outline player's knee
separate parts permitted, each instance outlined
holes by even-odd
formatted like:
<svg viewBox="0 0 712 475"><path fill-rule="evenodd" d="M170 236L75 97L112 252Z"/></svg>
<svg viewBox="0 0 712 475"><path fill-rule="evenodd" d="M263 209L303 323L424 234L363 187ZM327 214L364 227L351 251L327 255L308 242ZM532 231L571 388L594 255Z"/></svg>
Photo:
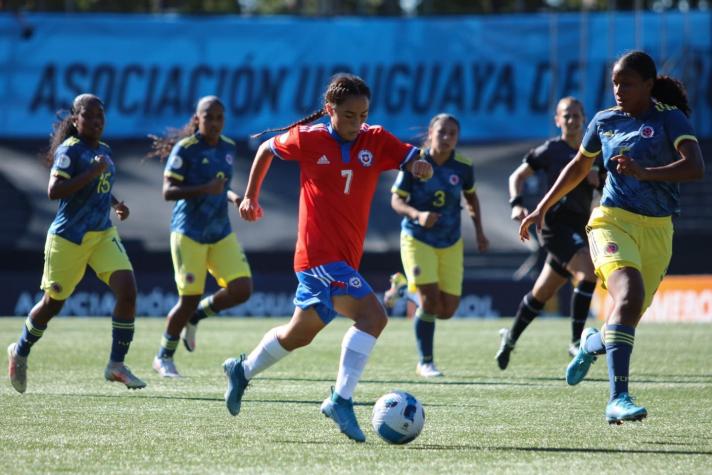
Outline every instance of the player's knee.
<svg viewBox="0 0 712 475"><path fill-rule="evenodd" d="M252 293L252 281L248 278L240 278L232 281L227 285L227 290L231 300L232 306L240 304L248 300Z"/></svg>

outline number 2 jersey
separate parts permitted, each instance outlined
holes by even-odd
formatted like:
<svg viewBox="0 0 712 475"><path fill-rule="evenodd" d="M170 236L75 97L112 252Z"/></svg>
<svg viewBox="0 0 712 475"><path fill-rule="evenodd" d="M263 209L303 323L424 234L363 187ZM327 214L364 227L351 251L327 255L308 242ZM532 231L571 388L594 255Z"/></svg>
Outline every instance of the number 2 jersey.
<svg viewBox="0 0 712 475"><path fill-rule="evenodd" d="M76 244L81 244L84 234L91 231L103 231L113 226L110 219L111 199L111 191L115 178L116 169L111 158L111 148L101 141L97 148L92 148L77 137L69 137L58 147L54 155L53 164L50 173L54 176L70 179L80 175L93 166L96 156L102 155L110 159L108 168L99 176L70 196L59 200L59 206L55 217L49 229L49 233L57 235Z"/></svg>
<svg viewBox="0 0 712 475"><path fill-rule="evenodd" d="M268 140L272 151L280 159L298 161L300 165L300 195L298 229L294 266L296 272L333 262L344 261L354 269L358 269L362 254L372 200L381 171L402 168L418 154L418 149L399 140L380 126L363 125L357 138L351 142L343 140L329 125L316 124L309 126L296 126L285 133Z"/></svg>

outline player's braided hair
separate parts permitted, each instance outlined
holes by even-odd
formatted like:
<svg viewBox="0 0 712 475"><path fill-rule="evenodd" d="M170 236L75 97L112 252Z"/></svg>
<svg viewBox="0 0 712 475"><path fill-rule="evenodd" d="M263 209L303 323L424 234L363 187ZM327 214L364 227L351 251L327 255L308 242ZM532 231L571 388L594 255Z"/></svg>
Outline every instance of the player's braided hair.
<svg viewBox="0 0 712 475"><path fill-rule="evenodd" d="M97 101L103 108L103 103L97 96L88 93L84 93L75 97L73 101L71 111L58 111L56 115L58 120L52 124L53 131L50 135L49 148L42 156L47 165L51 166L53 162L55 153L57 149L68 137L72 136L77 137L78 133L75 123L77 114L92 101Z"/></svg>
<svg viewBox="0 0 712 475"><path fill-rule="evenodd" d="M430 133L432 129L438 122L443 121L451 121L457 126L458 132L462 129L459 120L454 116L447 113L439 113L431 118L428 127L426 134L423 140L422 147L423 150L430 147Z"/></svg>
<svg viewBox="0 0 712 475"><path fill-rule="evenodd" d="M346 73L338 73L332 77L328 86L324 94L324 102L336 105L340 105L348 98L354 96L364 96L371 99L371 92L365 81L358 76ZM308 124L322 117L328 113L323 106L322 108L284 127L268 129L256 134L252 135L251 138L258 138L265 134L285 131L297 126Z"/></svg>
<svg viewBox="0 0 712 475"><path fill-rule="evenodd" d="M688 98L684 85L678 80L667 75L658 76L656 66L654 60L649 55L642 51L633 51L622 56L617 62L622 68L629 68L635 70L644 80L651 79L655 81L650 95L659 102L677 107L680 110L689 117L691 113L691 108L688 102Z"/></svg>
<svg viewBox="0 0 712 475"><path fill-rule="evenodd" d="M148 136L151 140L151 150L146 154L146 158L158 157L161 161L168 157L176 143L184 138L195 134L198 130L198 125L197 116L199 111L207 107L216 102L221 105L224 110L224 105L218 96L203 96L197 103L195 112L189 121L182 128L168 128L163 136L159 136L151 134Z"/></svg>

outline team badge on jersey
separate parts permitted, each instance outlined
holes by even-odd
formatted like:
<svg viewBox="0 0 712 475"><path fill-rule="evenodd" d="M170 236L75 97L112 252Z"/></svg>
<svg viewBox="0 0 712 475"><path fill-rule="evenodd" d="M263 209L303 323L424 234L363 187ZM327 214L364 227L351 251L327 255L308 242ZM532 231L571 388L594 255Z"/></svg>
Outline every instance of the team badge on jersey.
<svg viewBox="0 0 712 475"><path fill-rule="evenodd" d="M364 167L369 167L372 165L373 161L373 155L370 151L366 149L363 149L358 152L358 158L361 163Z"/></svg>
<svg viewBox="0 0 712 475"><path fill-rule="evenodd" d="M651 138L653 137L655 132L653 127L647 125L642 127L641 132L641 136L644 138Z"/></svg>
<svg viewBox="0 0 712 475"><path fill-rule="evenodd" d="M617 252L619 248L617 244L613 242L608 242L605 247L605 251L604 251L606 255L611 255Z"/></svg>
<svg viewBox="0 0 712 475"><path fill-rule="evenodd" d="M459 175L453 174L449 176L449 180L450 184L454 186L458 184L460 181Z"/></svg>
<svg viewBox="0 0 712 475"><path fill-rule="evenodd" d="M351 277L349 281L349 285L352 287L356 288L360 288L362 285L362 284L361 280L357 277Z"/></svg>
<svg viewBox="0 0 712 475"><path fill-rule="evenodd" d="M171 160L170 163L170 168L174 169L178 169L182 167L183 163L183 161L181 157L177 155L174 155Z"/></svg>
<svg viewBox="0 0 712 475"><path fill-rule="evenodd" d="M65 169L69 167L71 163L71 159L68 155L64 154L57 159L57 167L60 168Z"/></svg>
<svg viewBox="0 0 712 475"><path fill-rule="evenodd" d="M232 165L234 161L234 159L232 155L231 154L227 154L225 157L226 162L230 165Z"/></svg>

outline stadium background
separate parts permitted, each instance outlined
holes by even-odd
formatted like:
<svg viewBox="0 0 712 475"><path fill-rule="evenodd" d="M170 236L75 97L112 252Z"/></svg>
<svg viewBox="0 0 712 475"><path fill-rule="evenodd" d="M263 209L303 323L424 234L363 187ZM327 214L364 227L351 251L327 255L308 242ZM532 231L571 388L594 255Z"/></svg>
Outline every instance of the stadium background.
<svg viewBox="0 0 712 475"><path fill-rule="evenodd" d="M572 94L582 98L589 114L613 104L608 77L611 62L626 49L643 48L655 57L662 71L685 81L707 164L705 181L682 185L683 215L676 219L675 251L670 271L674 275L705 274L712 268L709 246L712 236L712 16L705 2L490 2L298 2L122 2L40 1L21 11L7 1L0 16L0 105L0 198L4 210L0 226L0 315L25 315L38 298L44 237L57 205L46 198L47 172L39 158L57 110L65 108L76 94L90 90L105 99L107 114L105 139L113 148L119 171L115 193L131 207L131 218L118 226L135 267L139 288L138 314L163 316L176 300L167 240L171 205L161 199L162 165L142 158L149 146L146 135L185 124L198 97L217 92L227 104L226 134L239 142L235 190L242 192L255 145L247 139L250 133L291 122L317 108L328 76L335 71L349 70L363 76L375 92L369 122L383 124L402 138L419 142L430 117L441 111L453 113L462 120L461 150L474 159L485 229L493 248L486 254L475 254L472 225L465 218L463 229L467 248L464 298L458 315L485 317L511 316L537 270L537 251L520 243L509 217L507 178L529 148L557 133L551 119L557 97ZM298 172L294 165L277 162L267 177L262 200L267 215L260 223L246 224L232 214L233 225L248 254L255 276L255 296L229 314L259 316L290 315L295 279L290 270L296 227ZM398 249L399 220L389 206L392 173L383 176L373 207L362 270L375 288L386 288L388 274L400 269ZM114 302L112 296L93 276L85 280L63 310L66 315L109 315ZM712 289L704 283L679 305L698 318L712 322ZM527 189L527 201L532 205L541 191L534 180ZM565 292L557 311L567 312ZM260 15L273 12L291 15Z"/></svg>

